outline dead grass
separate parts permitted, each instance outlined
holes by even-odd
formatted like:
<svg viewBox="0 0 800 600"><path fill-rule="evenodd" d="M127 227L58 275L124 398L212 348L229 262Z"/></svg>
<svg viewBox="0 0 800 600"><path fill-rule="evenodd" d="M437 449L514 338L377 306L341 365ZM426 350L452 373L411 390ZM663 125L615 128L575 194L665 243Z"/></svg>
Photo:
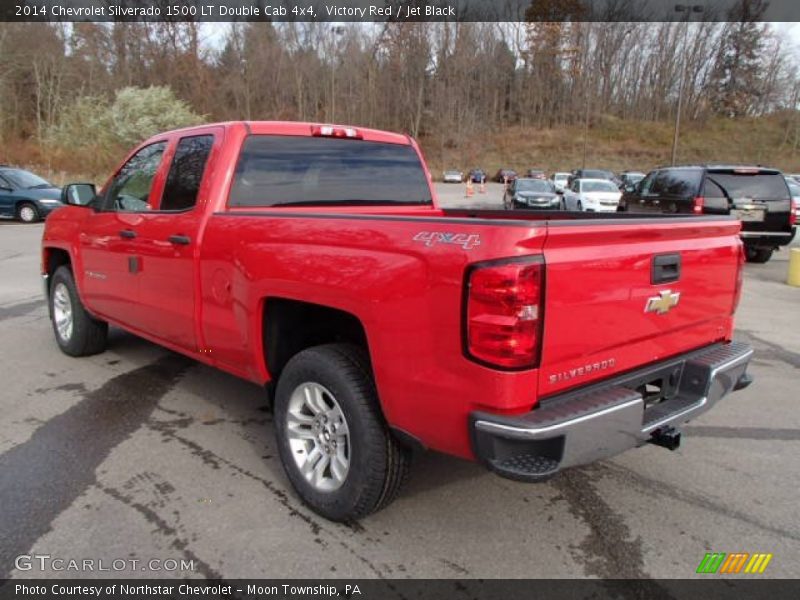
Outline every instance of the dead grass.
<svg viewBox="0 0 800 600"><path fill-rule="evenodd" d="M449 150L445 157L434 151L440 146L433 140L422 139L420 143L435 174L448 167L468 169L478 165L491 173L502 167L523 171L533 167L554 171L568 171L583 166L583 126L572 126L555 129L542 129L514 127L471 141L461 149ZM786 114L733 120L719 118L701 122L683 123L678 148L678 163L714 162L753 163L778 167L788 172L800 172L800 151L792 149L793 137L785 135L792 117ZM673 123L626 121L611 117L605 117L593 123L589 131L585 166L620 171L625 169L646 171L670 162L673 133Z"/></svg>

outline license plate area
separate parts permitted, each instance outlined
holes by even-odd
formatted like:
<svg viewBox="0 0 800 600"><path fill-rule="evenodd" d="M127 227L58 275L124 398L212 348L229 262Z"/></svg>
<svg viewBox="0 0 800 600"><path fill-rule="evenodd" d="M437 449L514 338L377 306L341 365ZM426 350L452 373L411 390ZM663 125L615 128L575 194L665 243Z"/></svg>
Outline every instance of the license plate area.
<svg viewBox="0 0 800 600"><path fill-rule="evenodd" d="M765 219L765 209L762 207L755 206L751 207L744 207L732 210L731 214L742 221L753 222L763 222Z"/></svg>

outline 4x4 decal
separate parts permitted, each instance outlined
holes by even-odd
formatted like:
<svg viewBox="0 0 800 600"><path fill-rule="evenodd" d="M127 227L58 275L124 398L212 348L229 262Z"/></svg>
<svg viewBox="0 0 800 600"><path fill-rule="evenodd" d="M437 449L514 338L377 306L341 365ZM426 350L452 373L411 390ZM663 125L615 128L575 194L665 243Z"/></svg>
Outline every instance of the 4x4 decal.
<svg viewBox="0 0 800 600"><path fill-rule="evenodd" d="M435 232L423 231L418 233L413 237L413 241L419 242L429 247L439 243L459 245L465 250L470 250L477 246L481 243L479 234L473 234L446 232Z"/></svg>

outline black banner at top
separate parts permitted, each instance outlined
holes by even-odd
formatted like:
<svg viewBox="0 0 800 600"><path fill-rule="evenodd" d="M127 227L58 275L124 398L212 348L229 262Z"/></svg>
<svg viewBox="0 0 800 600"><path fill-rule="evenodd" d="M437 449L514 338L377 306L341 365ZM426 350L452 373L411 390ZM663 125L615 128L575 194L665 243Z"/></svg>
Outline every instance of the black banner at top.
<svg viewBox="0 0 800 600"><path fill-rule="evenodd" d="M800 22L800 1L796 0L3 0L0 10L0 20L8 22L50 21L79 22L195 21L200 22L263 21L378 22L530 22L589 21L614 22L682 21L733 21Z"/></svg>

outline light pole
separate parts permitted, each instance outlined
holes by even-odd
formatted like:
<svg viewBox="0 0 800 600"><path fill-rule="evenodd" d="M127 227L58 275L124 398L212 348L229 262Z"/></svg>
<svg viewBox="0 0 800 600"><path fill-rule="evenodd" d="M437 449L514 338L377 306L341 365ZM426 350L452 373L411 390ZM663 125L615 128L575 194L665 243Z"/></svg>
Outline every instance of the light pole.
<svg viewBox="0 0 800 600"><path fill-rule="evenodd" d="M688 24L691 19L692 13L702 13L705 8L701 5L693 5L675 4L674 11L680 13L685 12L685 17L683 21L683 49L678 96L671 157L671 166L676 164L678 142L684 90L687 64L686 52L686 47L688 31Z"/></svg>

